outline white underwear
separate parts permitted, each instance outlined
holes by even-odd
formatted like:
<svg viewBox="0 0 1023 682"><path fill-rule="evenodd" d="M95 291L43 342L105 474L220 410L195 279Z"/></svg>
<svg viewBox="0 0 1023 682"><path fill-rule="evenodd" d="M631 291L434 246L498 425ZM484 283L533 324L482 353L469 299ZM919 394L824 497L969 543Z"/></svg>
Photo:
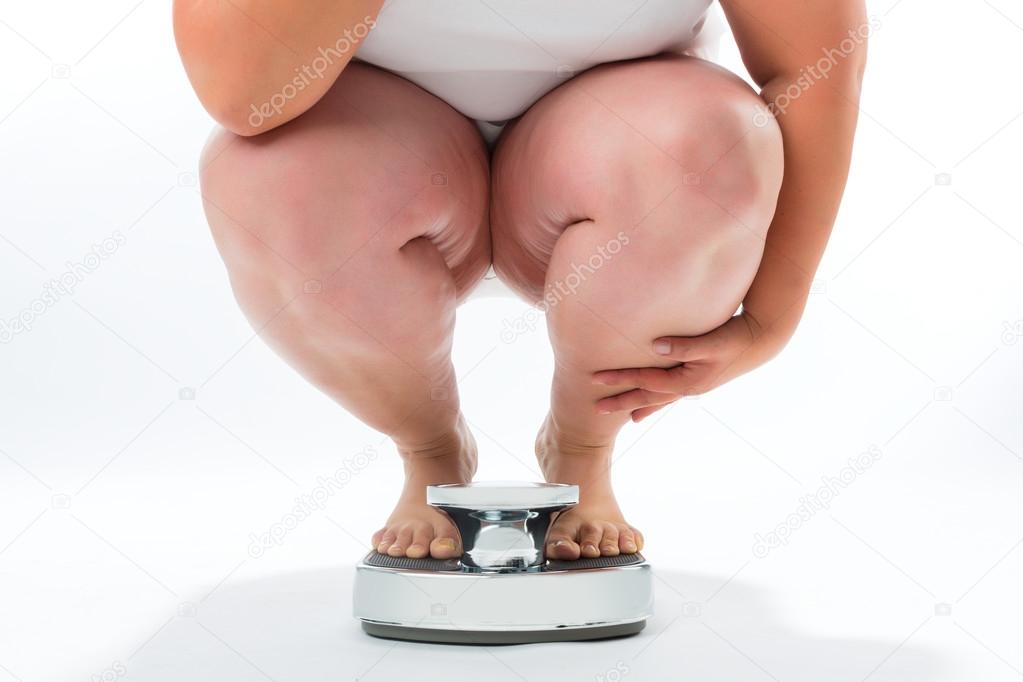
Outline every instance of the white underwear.
<svg viewBox="0 0 1023 682"><path fill-rule="evenodd" d="M505 122L520 115L540 97L574 75L599 64L672 52L710 58L723 24L715 11L707 12L713 0L389 0L381 10L374 28L358 49L357 58L399 74L442 99L470 118L475 119L488 142L495 140Z"/></svg>

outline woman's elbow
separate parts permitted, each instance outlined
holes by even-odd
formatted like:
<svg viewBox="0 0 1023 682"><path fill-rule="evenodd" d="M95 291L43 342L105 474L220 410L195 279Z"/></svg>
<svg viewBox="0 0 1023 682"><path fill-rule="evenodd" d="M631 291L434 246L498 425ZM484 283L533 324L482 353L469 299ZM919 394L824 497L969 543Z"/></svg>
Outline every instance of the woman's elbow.
<svg viewBox="0 0 1023 682"><path fill-rule="evenodd" d="M239 136L250 137L266 132L282 124L285 120L274 121L272 117L266 117L259 113L259 109L250 99L239 93L220 91L205 94L199 93L200 102L215 121L226 129Z"/></svg>
<svg viewBox="0 0 1023 682"><path fill-rule="evenodd" d="M225 18L219 15L219 3L204 3L200 0L174 0L174 34L179 54L188 78L201 103L214 120L237 135L252 136L271 129L284 121L272 120L281 117L261 115L257 94L262 89L258 74L266 72L265 57L243 46L239 49L229 47L233 43L224 40Z"/></svg>

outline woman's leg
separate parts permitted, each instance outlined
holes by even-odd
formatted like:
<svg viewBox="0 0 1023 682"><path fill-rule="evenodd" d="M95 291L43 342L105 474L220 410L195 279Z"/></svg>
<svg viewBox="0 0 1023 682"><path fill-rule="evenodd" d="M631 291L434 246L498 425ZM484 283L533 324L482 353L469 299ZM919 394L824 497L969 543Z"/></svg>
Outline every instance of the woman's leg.
<svg viewBox="0 0 1023 682"><path fill-rule="evenodd" d="M597 370L673 364L652 353L652 341L662 335L697 335L719 326L735 313L758 268L766 232L773 215L782 174L781 135L775 123L757 128L753 116L760 99L737 77L713 65L692 58L664 57L599 67L581 75L544 97L504 133L494 157L491 214L495 267L500 277L531 302L543 301L556 360L549 416L537 440L537 453L547 480L581 485L581 504L559 517L549 536L548 551L562 558L636 551L643 539L625 521L612 493L609 468L614 439L628 414L598 415L595 400L629 388L592 385L591 374Z"/></svg>
<svg viewBox="0 0 1023 682"><path fill-rule="evenodd" d="M396 510L372 540L378 550L394 555L450 557L459 554L456 531L444 515L424 505L426 484L469 481L475 470L475 445L462 420L450 353L456 304L477 282L489 267L488 166L485 149L474 125L446 104L403 79L363 64L352 64L317 106L288 124L258 137L244 138L217 131L204 152L202 186L205 209L239 304L261 336L306 378L369 425L392 437L404 459L407 480Z"/></svg>

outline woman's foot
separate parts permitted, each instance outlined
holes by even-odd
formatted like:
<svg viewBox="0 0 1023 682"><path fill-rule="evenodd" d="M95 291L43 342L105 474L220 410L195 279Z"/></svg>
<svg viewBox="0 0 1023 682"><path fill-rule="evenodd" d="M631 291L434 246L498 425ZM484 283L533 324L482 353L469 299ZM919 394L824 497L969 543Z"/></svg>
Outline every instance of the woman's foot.
<svg viewBox="0 0 1023 682"><path fill-rule="evenodd" d="M643 535L626 522L614 496L610 478L610 466L613 444L601 445L581 443L560 433L549 415L537 438L536 445L537 457L546 480L553 483L576 483L580 490L580 504L559 514L548 533L546 551L548 557L573 561L581 557L591 558L638 552L643 546Z"/></svg>
<svg viewBox="0 0 1023 682"><path fill-rule="evenodd" d="M446 515L426 504L426 486L447 483L468 483L475 473L477 461L476 444L464 421L460 419L455 431L426 445L412 448L398 447L405 465L405 483L398 503L384 526L373 535L372 543L377 552L396 557L423 558L429 556L440 559L454 558L461 555L461 544L457 530Z"/></svg>

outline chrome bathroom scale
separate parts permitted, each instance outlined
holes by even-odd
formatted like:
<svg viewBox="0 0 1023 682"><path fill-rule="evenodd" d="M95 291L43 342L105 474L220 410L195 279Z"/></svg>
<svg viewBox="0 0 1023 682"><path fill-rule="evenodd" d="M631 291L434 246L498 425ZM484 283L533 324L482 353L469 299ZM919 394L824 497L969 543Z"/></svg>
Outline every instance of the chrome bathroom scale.
<svg viewBox="0 0 1023 682"><path fill-rule="evenodd" d="M651 567L640 553L566 561L545 557L546 534L556 513L578 503L578 485L518 483L473 483L427 487L427 503L447 513L461 534L464 554L455 560L413 559L371 552L357 566L352 610L368 634L384 638L430 642L477 644L504 644L602 639L638 633L652 614L653 596Z"/></svg>

